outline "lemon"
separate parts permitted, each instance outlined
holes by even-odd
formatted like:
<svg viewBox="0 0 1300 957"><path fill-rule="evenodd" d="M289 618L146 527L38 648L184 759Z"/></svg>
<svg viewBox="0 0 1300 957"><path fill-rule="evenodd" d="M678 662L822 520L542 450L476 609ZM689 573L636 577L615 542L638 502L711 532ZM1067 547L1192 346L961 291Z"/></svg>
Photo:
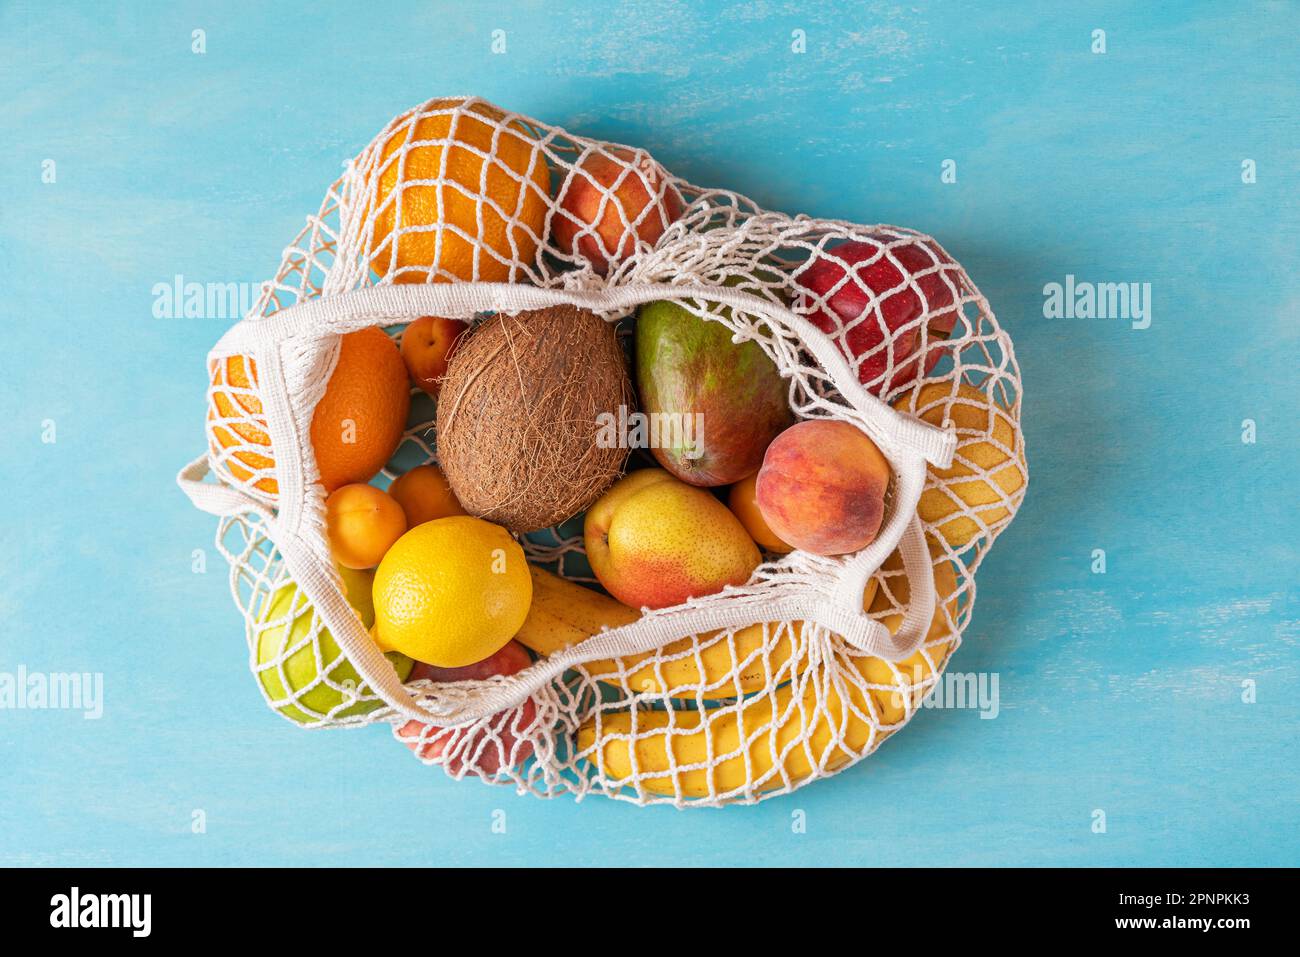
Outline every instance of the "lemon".
<svg viewBox="0 0 1300 957"><path fill-rule="evenodd" d="M918 504L918 516L954 548L960 548L987 529L992 532L1009 519L1015 495L1025 484L1026 474L1024 454L1015 425L1006 410L983 391L964 382L958 384L955 393L949 383L934 383L899 398L894 406L901 411L918 415L922 420L941 427L947 418L956 431L958 442L953 463L947 470L930 466L926 487Z"/></svg>
<svg viewBox="0 0 1300 957"><path fill-rule="evenodd" d="M502 527L471 516L452 516L426 522L409 530L391 546L377 569L373 589L376 617L374 634L381 647L438 667L462 667L488 658L508 642L522 626L532 600L532 582L522 548Z"/></svg>
<svg viewBox="0 0 1300 957"><path fill-rule="evenodd" d="M257 643L258 679L280 713L300 724L313 724L357 696L373 695L327 629L321 627L315 641L307 640L312 628L314 612L293 582L276 589L260 619L263 623L278 622L261 630ZM348 599L368 628L375 617L370 597L371 574L341 568ZM330 716L344 718L365 714L384 706L380 699L353 703ZM403 681L415 665L411 658L389 653L388 658ZM292 613L294 617L288 624L283 621Z"/></svg>

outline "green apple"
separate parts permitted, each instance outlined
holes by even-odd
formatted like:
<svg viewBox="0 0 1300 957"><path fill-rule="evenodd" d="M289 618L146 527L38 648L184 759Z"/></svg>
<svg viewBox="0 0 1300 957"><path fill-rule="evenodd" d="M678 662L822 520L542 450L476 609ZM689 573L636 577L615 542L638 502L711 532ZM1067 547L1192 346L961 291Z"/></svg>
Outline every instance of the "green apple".
<svg viewBox="0 0 1300 957"><path fill-rule="evenodd" d="M258 679L280 713L301 724L314 723L355 696L343 689L359 689L355 695L366 696L372 694L353 665L344 655L328 629L321 628L315 642L303 641L311 631L313 615L312 607L300 598L297 585L289 582L274 593L260 618L262 622L278 621L297 611L291 623L279 623L263 629L258 636L257 649ZM374 572L340 569L349 601L368 630L373 624L375 615L370 587ZM345 718L366 714L383 706L380 700L358 702L338 711L332 717ZM391 651L386 656L404 682L414 666L413 659ZM318 661L324 665L325 677L321 677Z"/></svg>

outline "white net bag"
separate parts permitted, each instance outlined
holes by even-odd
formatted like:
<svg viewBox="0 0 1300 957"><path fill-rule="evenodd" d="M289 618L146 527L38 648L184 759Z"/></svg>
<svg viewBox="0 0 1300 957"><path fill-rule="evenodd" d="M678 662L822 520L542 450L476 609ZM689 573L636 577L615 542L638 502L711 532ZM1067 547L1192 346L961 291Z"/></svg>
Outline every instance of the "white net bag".
<svg viewBox="0 0 1300 957"><path fill-rule="evenodd" d="M978 564L1019 508L1028 480L1020 418L1021 387L1011 342L967 274L933 239L910 230L775 214L730 191L701 189L668 175L643 150L585 139L473 98L434 99L392 120L330 188L250 314L222 337L209 356L208 453L181 471L179 482L198 507L220 516L217 544L230 563L232 590L246 625L251 666L269 706L305 727L348 727L386 721L421 761L539 795L598 793L639 803L713 806L772 797L850 767L909 721L941 675L972 615ZM760 345L785 379L794 417L850 422L876 442L892 470L880 532L864 549L837 557L768 553L747 583L669 607L611 616L609 598L573 582L593 584L572 522L521 539L530 563L559 577L534 572L533 605L520 639L537 659L515 673L457 682L404 678L371 639L359 585L334 565L326 537L323 487L311 436L313 413L339 360L341 336L373 326L399 338L406 323L427 314L475 322L567 303L625 327L640 305L664 299ZM408 424L378 484L437 458L433 401L413 389Z"/></svg>

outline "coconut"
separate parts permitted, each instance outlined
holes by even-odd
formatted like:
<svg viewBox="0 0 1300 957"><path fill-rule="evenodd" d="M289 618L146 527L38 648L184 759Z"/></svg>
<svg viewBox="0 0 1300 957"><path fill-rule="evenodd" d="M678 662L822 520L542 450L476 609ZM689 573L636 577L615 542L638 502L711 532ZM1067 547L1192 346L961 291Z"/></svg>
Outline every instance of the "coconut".
<svg viewBox="0 0 1300 957"><path fill-rule="evenodd" d="M471 513L520 533L553 526L587 509L620 475L628 452L619 443L597 440L607 416L618 417L620 406L631 406L633 393L622 350L612 326L590 311L566 305L512 315L498 314L477 327L453 354L439 397L436 423L438 456L446 478L463 507Z"/></svg>

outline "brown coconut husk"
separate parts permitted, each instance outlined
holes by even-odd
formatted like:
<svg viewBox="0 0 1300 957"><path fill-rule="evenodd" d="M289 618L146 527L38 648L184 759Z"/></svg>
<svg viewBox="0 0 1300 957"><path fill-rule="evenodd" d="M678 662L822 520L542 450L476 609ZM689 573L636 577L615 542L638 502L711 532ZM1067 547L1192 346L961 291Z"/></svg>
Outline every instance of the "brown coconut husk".
<svg viewBox="0 0 1300 957"><path fill-rule="evenodd" d="M482 323L456 349L440 391L436 420L438 457L450 486L466 511L520 533L553 526L587 509L621 474L628 449L599 447L597 440L600 413L618 414L619 405L632 406L633 392L623 353L612 326L590 311L565 305L513 315L498 315Z"/></svg>

